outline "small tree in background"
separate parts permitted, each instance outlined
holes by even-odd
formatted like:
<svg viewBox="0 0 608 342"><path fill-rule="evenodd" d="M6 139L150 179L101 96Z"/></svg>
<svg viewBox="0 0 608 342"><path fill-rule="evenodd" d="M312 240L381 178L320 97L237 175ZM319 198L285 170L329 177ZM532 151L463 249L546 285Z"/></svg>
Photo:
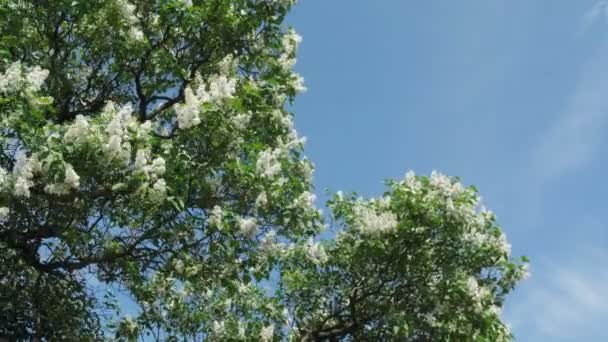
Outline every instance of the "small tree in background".
<svg viewBox="0 0 608 342"><path fill-rule="evenodd" d="M508 244L490 211L480 209L476 189L463 187L457 180L434 172L429 178L408 174L403 180L390 182L384 197L368 200L338 194L329 203L339 228L334 240L314 240L324 227L312 193L312 165L303 154L303 141L294 130L292 114L285 108L303 88L302 78L292 71L300 37L281 23L294 1L287 0L31 1L0 0L0 285L0 336L19 339L92 341L105 338L125 340L284 340L453 340L506 341L512 338L499 316L506 295L525 274L525 265L512 263ZM115 293L126 295L133 304L115 298Z"/></svg>

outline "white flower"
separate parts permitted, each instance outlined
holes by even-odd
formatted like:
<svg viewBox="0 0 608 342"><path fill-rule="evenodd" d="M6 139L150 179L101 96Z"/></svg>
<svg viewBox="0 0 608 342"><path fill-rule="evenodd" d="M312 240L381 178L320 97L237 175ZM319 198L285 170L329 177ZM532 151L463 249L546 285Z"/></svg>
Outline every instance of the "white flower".
<svg viewBox="0 0 608 342"><path fill-rule="evenodd" d="M420 184L416 177L415 173L411 170L405 174L405 182L406 186L410 188L410 190L414 192L420 188Z"/></svg>
<svg viewBox="0 0 608 342"><path fill-rule="evenodd" d="M521 272L522 276L521 277L523 280L528 279L531 275L530 269L529 268L529 264L525 263L527 264L523 264L521 268Z"/></svg>
<svg viewBox="0 0 608 342"><path fill-rule="evenodd" d="M460 182L453 182L451 178L447 176L436 171L432 171L430 178L430 185L435 188L446 197L453 198L459 194L464 191L464 188Z"/></svg>
<svg viewBox="0 0 608 342"><path fill-rule="evenodd" d="M123 151L122 139L120 136L116 135L112 135L109 139L108 144L104 147L106 147L106 149L112 157L116 157L117 156L122 155Z"/></svg>
<svg viewBox="0 0 608 342"><path fill-rule="evenodd" d="M152 188L151 195L151 197L154 201L161 202L163 201L166 195L166 183L164 179L158 179L154 184Z"/></svg>
<svg viewBox="0 0 608 342"><path fill-rule="evenodd" d="M471 276L467 280L466 284L466 288L468 292L471 297L475 302L480 303L482 299L488 295L489 291L484 287L479 285L477 279Z"/></svg>
<svg viewBox="0 0 608 342"><path fill-rule="evenodd" d="M64 183L68 186L74 189L77 189L80 185L80 181L79 183L80 178L73 168L71 164L66 163L65 166L65 174Z"/></svg>
<svg viewBox="0 0 608 342"><path fill-rule="evenodd" d="M69 143L81 140L87 136L90 126L88 122L87 118L82 115L77 115L73 123L69 127L64 135L63 140L64 142Z"/></svg>
<svg viewBox="0 0 608 342"><path fill-rule="evenodd" d="M147 169L149 151L147 150L141 149L136 152L136 155L135 160L133 166L136 171L136 172L140 173L147 174L148 170Z"/></svg>
<svg viewBox="0 0 608 342"><path fill-rule="evenodd" d="M3 221L7 219L10 212L9 208L7 207L0 207L0 221Z"/></svg>
<svg viewBox="0 0 608 342"><path fill-rule="evenodd" d="M137 40L139 41L144 39L144 34L142 30L134 26L132 27L131 27L129 31L129 35L135 40Z"/></svg>
<svg viewBox="0 0 608 342"><path fill-rule="evenodd" d="M246 332L245 326L240 322L238 322L238 337L241 338L245 338L245 334Z"/></svg>
<svg viewBox="0 0 608 342"><path fill-rule="evenodd" d="M270 326L263 327L260 332L260 341L263 342L267 342L272 341L272 340L274 336L274 329L275 329L274 325L268 325Z"/></svg>
<svg viewBox="0 0 608 342"><path fill-rule="evenodd" d="M489 310L492 314L496 316L500 316L502 311L502 308L498 306L494 305L492 305Z"/></svg>
<svg viewBox="0 0 608 342"><path fill-rule="evenodd" d="M288 54L287 53L283 53L279 56L278 61L279 64L283 70L289 70L293 68L297 61L297 59L292 57Z"/></svg>
<svg viewBox="0 0 608 342"><path fill-rule="evenodd" d="M230 79L223 75L215 75L210 78L209 83L209 93L211 97L214 101L218 102L224 99L232 98L236 88L236 79Z"/></svg>
<svg viewBox="0 0 608 342"><path fill-rule="evenodd" d="M222 229L223 212L220 206L216 205L215 205L211 212L211 214L209 218L209 222L211 225L215 225L218 229Z"/></svg>
<svg viewBox="0 0 608 342"><path fill-rule="evenodd" d="M134 25L137 21L137 17L135 16L135 12L136 8L135 5L131 4L126 0L118 0L117 3L119 9L123 17L129 25Z"/></svg>
<svg viewBox="0 0 608 342"><path fill-rule="evenodd" d="M307 255L310 260L315 264L319 264L323 263L327 261L327 255L323 247L318 242L314 242L312 238L310 238L307 244Z"/></svg>
<svg viewBox="0 0 608 342"><path fill-rule="evenodd" d="M48 76L50 71L40 68L38 65L30 69L26 76L26 80L29 85L29 89L32 91L38 91Z"/></svg>
<svg viewBox="0 0 608 342"><path fill-rule="evenodd" d="M184 264L183 260L179 259L175 259L173 263L173 264L175 271L179 274L183 273L184 269Z"/></svg>
<svg viewBox="0 0 608 342"><path fill-rule="evenodd" d="M273 150L269 148L260 153L256 165L256 169L257 173L264 177L269 178L273 177L281 171L281 165L279 161L280 150L277 149Z"/></svg>
<svg viewBox="0 0 608 342"><path fill-rule="evenodd" d="M314 203L316 199L316 195L311 193L307 191L305 191L296 199L296 203L295 203L297 207L305 209L312 207L313 207Z"/></svg>
<svg viewBox="0 0 608 342"><path fill-rule="evenodd" d="M235 126L238 130L245 130L249 122L251 117L251 113L243 113L237 115L233 118L233 122Z"/></svg>
<svg viewBox="0 0 608 342"><path fill-rule="evenodd" d="M355 213L357 220L357 227L363 232L369 234L384 233L393 231L397 226L397 217L391 212L386 211L378 214L374 209L364 205L357 205L355 208Z"/></svg>
<svg viewBox="0 0 608 342"><path fill-rule="evenodd" d="M302 41L302 37L298 34L292 29L290 29L283 37L282 43L283 47L288 53L292 53Z"/></svg>
<svg viewBox="0 0 608 342"><path fill-rule="evenodd" d="M223 335L225 331L225 325L224 321L217 322L219 321L213 321L213 325L212 329L214 334L217 335Z"/></svg>
<svg viewBox="0 0 608 342"><path fill-rule="evenodd" d="M166 171L166 165L165 161L162 157L158 157L153 160L151 167L151 172L157 176L162 176Z"/></svg>
<svg viewBox="0 0 608 342"><path fill-rule="evenodd" d="M35 173L40 171L41 167L39 162L35 155L29 158L23 153L19 153L16 158L15 164L13 170L13 174L16 178L14 191L14 195L18 197L26 197L26 198L30 196L30 188L34 185L33 178Z"/></svg>
<svg viewBox="0 0 608 342"><path fill-rule="evenodd" d="M10 92L15 90L18 86L22 79L22 75L21 64L20 62L13 62L7 69L3 75L0 75L0 92Z"/></svg>
<svg viewBox="0 0 608 342"><path fill-rule="evenodd" d="M256 207L261 208L265 207L268 203L268 200L266 192L263 191L257 196L255 204L256 204Z"/></svg>
<svg viewBox="0 0 608 342"><path fill-rule="evenodd" d="M297 74L293 74L290 80L291 82L291 86L295 91L297 93L305 92L307 89L304 85L304 80L302 76Z"/></svg>
<svg viewBox="0 0 608 342"><path fill-rule="evenodd" d="M301 163L302 171L307 181L311 182L313 177L314 167L313 163L306 159L305 159L301 161Z"/></svg>
<svg viewBox="0 0 608 342"><path fill-rule="evenodd" d="M202 102L192 90L190 87L186 87L184 94L185 98L185 103L177 106L175 110L177 115L178 127L181 129L187 129L197 125L201 122L199 117L200 107Z"/></svg>
<svg viewBox="0 0 608 342"><path fill-rule="evenodd" d="M0 190L2 190L5 186L7 184L8 178L8 173L4 168L0 167Z"/></svg>
<svg viewBox="0 0 608 342"><path fill-rule="evenodd" d="M16 179L14 190L14 195L18 197L24 197L28 198L30 195L30 190L29 190L33 185L31 182L24 178L20 178L22 177Z"/></svg>
<svg viewBox="0 0 608 342"><path fill-rule="evenodd" d="M498 239L498 243L499 249L503 252L508 256L510 256L511 252L511 245L507 240L506 235L503 233L502 232L500 236Z"/></svg>
<svg viewBox="0 0 608 342"><path fill-rule="evenodd" d="M258 226L256 221L255 218L241 218L239 221L239 225L240 233L245 236L249 238L253 238L257 230Z"/></svg>
<svg viewBox="0 0 608 342"><path fill-rule="evenodd" d="M57 195L59 196L68 194L70 191L69 187L65 184L47 184L44 189L46 193L53 195Z"/></svg>

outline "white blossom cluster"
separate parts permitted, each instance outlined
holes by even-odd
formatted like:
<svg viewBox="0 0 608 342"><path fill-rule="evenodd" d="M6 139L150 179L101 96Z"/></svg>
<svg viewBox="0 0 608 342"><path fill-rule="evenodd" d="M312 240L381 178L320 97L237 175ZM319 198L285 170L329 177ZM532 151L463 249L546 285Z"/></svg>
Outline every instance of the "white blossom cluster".
<svg viewBox="0 0 608 342"><path fill-rule="evenodd" d="M302 37L296 33L293 29L290 29L283 37L282 43L283 51L279 57L278 61L280 65L284 70L288 70L292 69L296 62L296 58L295 55L297 48L302 41Z"/></svg>
<svg viewBox="0 0 608 342"><path fill-rule="evenodd" d="M24 89L31 92L35 92L39 91L49 74L49 71L36 66L29 68L25 68L19 61L11 63L4 73L0 75L0 93L10 93L20 89Z"/></svg>
<svg viewBox="0 0 608 342"><path fill-rule="evenodd" d="M328 257L324 248L319 242L315 242L312 237L308 239L307 246L307 256L309 260L316 264L322 264L326 262Z"/></svg>
<svg viewBox="0 0 608 342"><path fill-rule="evenodd" d="M279 159L282 153L282 149L276 149L268 148L260 153L257 160L256 165L256 170L259 175L266 178L272 178L276 175L281 171L281 164Z"/></svg>
<svg viewBox="0 0 608 342"><path fill-rule="evenodd" d="M181 129L187 129L199 125L201 121L200 114L202 105L206 103L211 103L220 104L223 100L232 98L236 90L236 79L227 76L222 74L213 74L206 82L198 78L198 86L195 90L187 86L184 92L184 103L177 105L175 109L177 117L178 127ZM241 118L241 121L245 121L245 118Z"/></svg>
<svg viewBox="0 0 608 342"><path fill-rule="evenodd" d="M262 328L260 332L260 341L263 342L269 342L273 340L275 327L273 326L275 325L270 325Z"/></svg>
<svg viewBox="0 0 608 342"><path fill-rule="evenodd" d="M129 28L129 36L136 40L141 40L145 37L142 31L138 26L139 21L136 15L136 6L127 0L118 0L116 3L119 11L126 24Z"/></svg>
<svg viewBox="0 0 608 342"><path fill-rule="evenodd" d="M251 239L254 238L258 228L258 225L255 218L240 218L239 221L239 230L242 235L247 237Z"/></svg>
<svg viewBox="0 0 608 342"><path fill-rule="evenodd" d="M397 220L395 215L389 211L385 211L379 212L374 208L362 203L358 203L354 208L354 214L356 222L356 227L362 232L366 234L378 234L389 233L395 230L397 226Z"/></svg>

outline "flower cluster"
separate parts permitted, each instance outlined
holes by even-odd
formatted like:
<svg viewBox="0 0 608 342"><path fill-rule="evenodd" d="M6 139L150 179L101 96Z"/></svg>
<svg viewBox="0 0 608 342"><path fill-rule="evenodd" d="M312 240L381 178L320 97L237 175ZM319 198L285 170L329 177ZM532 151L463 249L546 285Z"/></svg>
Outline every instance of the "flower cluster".
<svg viewBox="0 0 608 342"><path fill-rule="evenodd" d="M0 93L10 93L20 89L23 89L31 92L35 92L39 91L49 74L49 71L36 66L29 68L24 68L21 63L19 61L11 63L4 73L0 75Z"/></svg>
<svg viewBox="0 0 608 342"><path fill-rule="evenodd" d="M214 74L205 82L198 76L198 86L195 90L187 86L184 92L184 103L176 106L176 111L178 126L181 129L187 129L199 125L201 121L200 116L202 110L201 106L207 103L219 105L223 100L232 98L236 90L236 79L227 76L223 74ZM240 118L241 123L249 120L245 118Z"/></svg>

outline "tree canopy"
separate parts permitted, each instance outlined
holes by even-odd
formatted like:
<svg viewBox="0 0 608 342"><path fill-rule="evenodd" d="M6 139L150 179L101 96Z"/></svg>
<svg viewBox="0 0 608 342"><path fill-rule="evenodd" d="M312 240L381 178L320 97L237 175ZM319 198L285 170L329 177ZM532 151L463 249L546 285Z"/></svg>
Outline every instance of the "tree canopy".
<svg viewBox="0 0 608 342"><path fill-rule="evenodd" d="M298 93L305 90L302 77L293 71L300 36L282 23L294 0L46 0L26 1L0 0L0 311L0 337L22 340L137 340L323 341L378 340L429 341L510 341L512 336L499 315L506 296L527 273L526 260L513 261L508 243L491 212L482 207L477 190L438 172L423 177L408 172L403 179L388 181L385 195L371 200L337 192L328 203L332 213L326 218L316 206L312 179L313 165L306 157L289 108Z"/></svg>

